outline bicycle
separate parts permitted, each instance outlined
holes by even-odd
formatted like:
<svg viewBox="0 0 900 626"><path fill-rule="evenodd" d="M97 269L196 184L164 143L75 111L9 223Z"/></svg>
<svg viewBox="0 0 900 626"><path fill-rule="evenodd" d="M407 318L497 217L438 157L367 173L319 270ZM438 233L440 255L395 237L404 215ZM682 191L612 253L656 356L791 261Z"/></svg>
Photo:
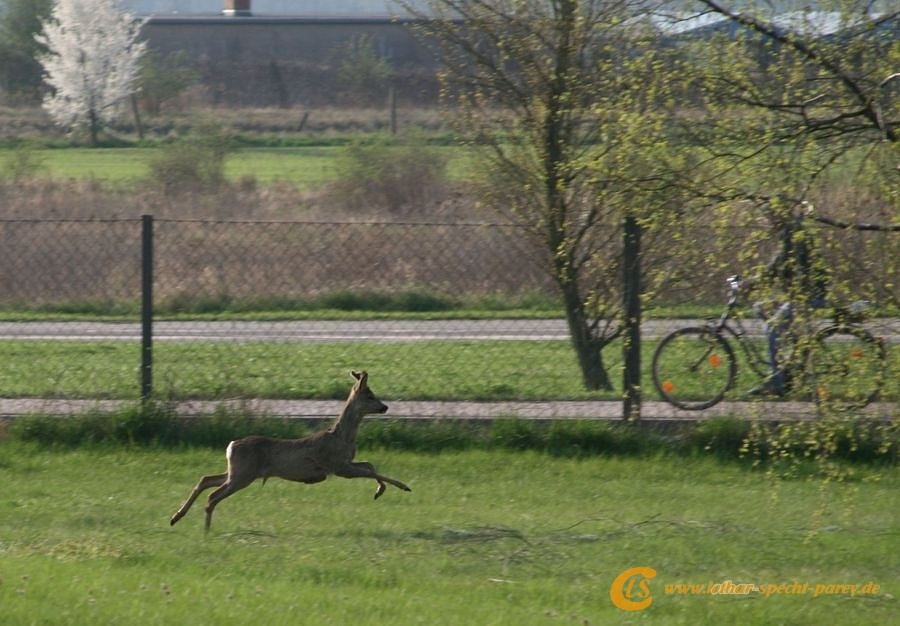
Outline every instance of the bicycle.
<svg viewBox="0 0 900 626"><path fill-rule="evenodd" d="M653 382L662 399L678 408L689 410L702 410L718 404L734 386L738 371L737 355L732 343L736 341L741 347L750 369L762 379L770 375L770 365L766 348L752 340L737 312L742 284L741 276L735 275L727 279L729 291L726 308L719 317L708 319L705 325L680 328L666 335L657 346L652 359ZM804 390L821 406L837 410L863 407L878 398L883 382L885 367L885 349L883 340L874 336L862 326L862 308L855 304L847 308L835 308L832 322L804 336L796 336L792 325L782 337L784 341L779 350L779 365L786 369L791 391Z"/></svg>

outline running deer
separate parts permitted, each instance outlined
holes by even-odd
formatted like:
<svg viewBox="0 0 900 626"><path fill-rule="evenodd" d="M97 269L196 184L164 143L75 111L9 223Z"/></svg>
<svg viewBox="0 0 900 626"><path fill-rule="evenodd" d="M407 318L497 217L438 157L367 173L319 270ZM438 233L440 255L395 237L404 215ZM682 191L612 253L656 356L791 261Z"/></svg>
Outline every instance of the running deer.
<svg viewBox="0 0 900 626"><path fill-rule="evenodd" d="M356 382L351 390L342 413L329 428L300 439L277 439L261 436L251 436L230 442L226 449L227 472L202 477L184 503L171 518L172 526L185 515L201 492L212 487L219 487L209 496L206 507L205 531L209 530L214 508L224 499L249 485L258 478L262 478L264 483L270 477L279 477L288 480L310 484L324 481L329 474L347 478L368 478L376 481L375 500L382 495L388 483L406 491L412 491L407 485L399 481L377 473L370 462L354 462L357 433L363 417L368 414L385 413L388 407L379 400L367 385L367 372L350 371Z"/></svg>

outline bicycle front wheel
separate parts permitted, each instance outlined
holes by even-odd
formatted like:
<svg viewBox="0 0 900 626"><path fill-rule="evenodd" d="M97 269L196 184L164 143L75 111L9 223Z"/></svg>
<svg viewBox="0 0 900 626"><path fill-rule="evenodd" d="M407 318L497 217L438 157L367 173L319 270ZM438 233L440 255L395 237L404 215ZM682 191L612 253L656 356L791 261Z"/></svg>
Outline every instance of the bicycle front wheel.
<svg viewBox="0 0 900 626"><path fill-rule="evenodd" d="M817 333L805 368L815 400L824 408L839 411L863 407L877 398L884 381L885 350L882 341L876 338L863 328L851 326L831 326Z"/></svg>
<svg viewBox="0 0 900 626"><path fill-rule="evenodd" d="M663 338L657 347L652 360L652 373L654 384L662 399L679 408L690 410L701 410L712 406L721 401L727 391L732 388L736 375L736 362L734 353L730 345L723 337L707 328L699 327L687 327L675 331Z"/></svg>

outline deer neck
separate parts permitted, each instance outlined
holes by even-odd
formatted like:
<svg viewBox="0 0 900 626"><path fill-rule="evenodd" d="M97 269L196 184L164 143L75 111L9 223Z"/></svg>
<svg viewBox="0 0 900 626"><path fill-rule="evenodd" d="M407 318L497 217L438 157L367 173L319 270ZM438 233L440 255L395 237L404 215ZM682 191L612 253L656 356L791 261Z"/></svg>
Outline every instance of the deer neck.
<svg viewBox="0 0 900 626"><path fill-rule="evenodd" d="M355 442L359 427L364 416L359 410L355 402L349 401L345 406L341 414L333 424L330 430L331 432L349 443Z"/></svg>

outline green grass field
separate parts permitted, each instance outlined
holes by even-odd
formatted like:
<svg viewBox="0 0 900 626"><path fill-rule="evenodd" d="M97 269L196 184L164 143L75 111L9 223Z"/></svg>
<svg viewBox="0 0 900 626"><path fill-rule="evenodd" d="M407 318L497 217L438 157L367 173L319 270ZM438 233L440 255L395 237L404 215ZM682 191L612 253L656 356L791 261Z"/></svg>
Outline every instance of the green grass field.
<svg viewBox="0 0 900 626"><path fill-rule="evenodd" d="M397 399L478 399L519 398L523 399L615 397L613 392L602 394L584 391L571 347L564 341L530 342L454 342L392 343L279 344L275 343L197 344L158 343L154 348L154 388L160 397L224 398L229 397L310 398L345 398L349 387L349 369L366 369L372 373L372 384L383 397ZM125 342L31 342L7 341L0 355L0 387L5 397L69 397L134 398L138 396L139 347Z"/></svg>
<svg viewBox="0 0 900 626"><path fill-rule="evenodd" d="M33 156L42 166L41 173L54 178L71 179L91 179L114 184L130 184L146 178L150 175L149 163L159 150L155 148L67 148L63 149L36 149ZM233 181L252 174L260 182L287 181L302 187L316 187L334 178L333 163L335 147L301 147L296 148L246 148L239 151L230 159L226 168L226 175ZM4 157L4 151L0 149L0 162Z"/></svg>
<svg viewBox="0 0 900 626"><path fill-rule="evenodd" d="M380 395L390 399L489 400L618 399L621 379L621 344L612 344L604 354L615 387L614 391L585 391L572 347L565 341L434 341L409 343L358 342L299 344L273 343L157 343L154 348L154 388L159 398L173 397L210 399L242 397L279 398L345 398L348 388L347 370L367 368ZM139 345L124 342L8 341L0 352L0 388L4 397L69 397L131 399L138 397ZM646 399L658 399L649 372L655 341L643 344L642 364ZM760 380L741 364L735 390L727 397L739 397ZM900 349L890 344L886 381L890 381L891 372L900 371ZM883 390L883 400L897 400L899 391L888 383Z"/></svg>
<svg viewBox="0 0 900 626"><path fill-rule="evenodd" d="M358 455L412 486L411 494L392 489L374 503L371 483L334 478L311 487L278 480L253 485L218 506L210 534L204 537L202 501L174 528L167 522L201 474L222 471L222 451L121 448L45 450L10 442L0 444L0 599L4 623L19 624L547 624L649 623L654 624L888 624L897 616L900 576L895 555L900 549L897 470L856 469L854 480L830 484L812 480L770 481L764 473L708 460L664 457L561 459L535 453L451 452L434 455L367 450ZM810 583L807 595L675 595L666 593L665 584L723 582L758 584ZM653 605L631 614L612 606L610 585L621 572L635 566L653 567L658 575L648 583ZM877 593L861 596L812 594L816 585L869 583L881 585Z"/></svg>
<svg viewBox="0 0 900 626"><path fill-rule="evenodd" d="M303 189L314 189L334 180L337 175L335 160L344 148L340 145L324 146L276 147L247 147L237 149L226 161L225 174L229 180L236 181L246 177L254 177L258 183L287 182ZM159 150L151 147L125 148L80 148L68 147L64 149L34 149L32 157L40 166L39 175L62 179L95 180L115 185L134 183L150 177L149 163ZM462 177L470 161L461 148L454 146L440 147L448 154L448 175L452 178ZM0 148L0 163L6 162L12 152L11 148Z"/></svg>

